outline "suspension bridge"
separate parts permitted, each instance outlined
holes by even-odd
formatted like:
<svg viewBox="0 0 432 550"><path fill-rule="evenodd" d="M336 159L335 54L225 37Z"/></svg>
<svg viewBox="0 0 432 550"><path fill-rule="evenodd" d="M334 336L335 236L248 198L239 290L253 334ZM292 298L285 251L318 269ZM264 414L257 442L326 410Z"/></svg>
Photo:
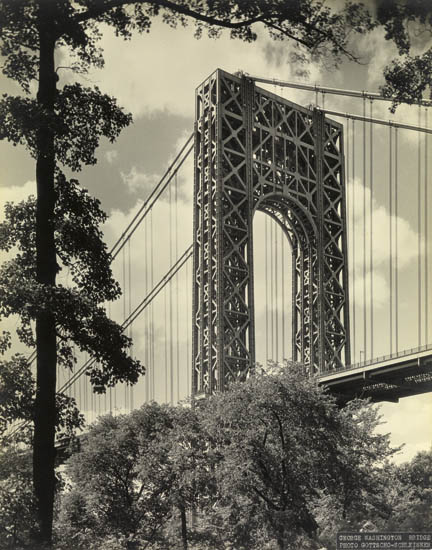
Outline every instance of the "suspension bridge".
<svg viewBox="0 0 432 550"><path fill-rule="evenodd" d="M375 401L393 401L432 390L432 347L430 309L430 188L428 110L432 103L425 101L410 107L418 122L390 121L375 115L388 100L377 94L238 76L218 70L196 89L196 119L194 131L171 161L163 177L133 214L111 249L114 273L123 288L122 299L106 306L109 313L133 339L132 353L147 367L147 374L133 387L119 384L101 396L92 392L85 372L94 360L77 352L77 365L73 372L58 371L58 389L72 395L90 422L100 414L125 412L153 400L174 404L187 398L224 390L232 380L243 379L255 364L286 360L302 363L309 373L328 386L344 401L358 395L371 397ZM358 99L360 114L325 109L326 100L333 95ZM299 88L311 96L306 108L284 98L288 88Z"/></svg>

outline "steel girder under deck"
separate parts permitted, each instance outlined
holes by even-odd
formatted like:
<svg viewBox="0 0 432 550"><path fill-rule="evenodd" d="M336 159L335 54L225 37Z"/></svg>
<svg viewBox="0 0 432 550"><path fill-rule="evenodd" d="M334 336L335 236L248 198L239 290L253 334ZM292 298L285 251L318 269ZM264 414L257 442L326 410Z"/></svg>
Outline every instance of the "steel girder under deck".
<svg viewBox="0 0 432 550"><path fill-rule="evenodd" d="M197 90L196 103L194 201L193 384L193 393L223 391L232 380L244 378L255 360L254 318L253 251L252 218L256 210L265 211L280 224L291 244L293 256L293 359L307 366L311 374L321 375L341 368L343 352L346 365L350 362L347 252L342 125L325 118L321 112L309 110L256 87L252 81L217 70Z"/></svg>

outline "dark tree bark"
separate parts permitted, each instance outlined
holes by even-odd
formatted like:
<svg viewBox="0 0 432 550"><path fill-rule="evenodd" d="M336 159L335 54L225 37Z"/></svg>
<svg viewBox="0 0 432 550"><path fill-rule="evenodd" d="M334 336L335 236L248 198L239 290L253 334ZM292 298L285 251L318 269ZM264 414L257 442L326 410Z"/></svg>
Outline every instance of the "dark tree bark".
<svg viewBox="0 0 432 550"><path fill-rule="evenodd" d="M55 201L54 180L55 158L53 128L46 122L54 112L54 106L56 91L56 75L54 65L55 38L53 34L54 20L52 13L53 4L47 0L40 0L38 19L40 53L38 102L44 113L45 121L39 128L37 138L38 149L36 167L37 197L36 224L36 275L38 283L51 287L55 286L57 269L54 236L54 207ZM35 494L38 504L39 533L41 546L50 547L52 539L53 508L55 485L55 425L56 409L55 405L56 385L56 344L55 321L53 313L47 309L38 313L36 319L37 372L34 426L33 474Z"/></svg>
<svg viewBox="0 0 432 550"><path fill-rule="evenodd" d="M186 511L184 506L180 505L179 507L181 520L181 530L183 546L183 550L188 550L187 528L186 515Z"/></svg>

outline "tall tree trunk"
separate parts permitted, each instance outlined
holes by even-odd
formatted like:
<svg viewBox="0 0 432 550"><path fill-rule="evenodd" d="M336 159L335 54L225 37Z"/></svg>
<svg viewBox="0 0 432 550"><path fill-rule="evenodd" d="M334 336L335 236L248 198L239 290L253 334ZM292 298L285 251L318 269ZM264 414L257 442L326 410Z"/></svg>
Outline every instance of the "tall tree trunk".
<svg viewBox="0 0 432 550"><path fill-rule="evenodd" d="M181 530L183 546L183 550L188 550L187 528L186 516L186 512L185 508L183 504L179 505L179 506L181 521Z"/></svg>
<svg viewBox="0 0 432 550"><path fill-rule="evenodd" d="M36 337L37 359L36 394L34 424L33 476L35 495L37 500L40 542L41 546L50 547L52 542L52 530L55 481L55 425L56 409L55 405L56 387L56 345L55 320L53 312L45 309L36 316ZM37 198L36 221L36 274L38 283L54 288L57 268L54 235L54 207L55 201L54 178L55 161L54 144L54 132L51 126L45 122L41 125L37 136L38 152L36 166ZM40 65L39 70L39 84L37 100L45 115L53 115L56 90L56 75L54 65L54 57L55 39L53 35L54 21L52 14L55 3L48 0L39 0Z"/></svg>

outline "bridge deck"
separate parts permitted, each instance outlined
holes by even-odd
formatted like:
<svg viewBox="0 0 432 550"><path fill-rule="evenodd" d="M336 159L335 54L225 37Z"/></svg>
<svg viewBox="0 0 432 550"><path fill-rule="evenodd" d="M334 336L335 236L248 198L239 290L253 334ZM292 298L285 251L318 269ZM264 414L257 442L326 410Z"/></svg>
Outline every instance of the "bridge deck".
<svg viewBox="0 0 432 550"><path fill-rule="evenodd" d="M329 387L331 391L339 397L341 401L346 401L356 396L361 397L370 397L374 402L385 401L397 402L401 398L420 394L432 391L432 344L363 362L350 365L343 369L319 376L319 382Z"/></svg>

